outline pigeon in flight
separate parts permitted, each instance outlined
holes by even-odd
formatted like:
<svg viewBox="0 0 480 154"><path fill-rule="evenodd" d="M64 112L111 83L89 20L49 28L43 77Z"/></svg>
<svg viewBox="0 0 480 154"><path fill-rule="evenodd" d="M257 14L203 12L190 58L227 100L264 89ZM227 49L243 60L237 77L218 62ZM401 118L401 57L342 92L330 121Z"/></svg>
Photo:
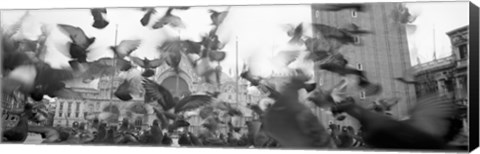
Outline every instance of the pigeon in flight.
<svg viewBox="0 0 480 154"><path fill-rule="evenodd" d="M94 23L92 25L93 27L98 29L102 29L108 26L110 21L106 20L107 11L106 8L96 8L94 9L90 9L92 15L94 20Z"/></svg>
<svg viewBox="0 0 480 154"><path fill-rule="evenodd" d="M353 98L349 98L332 108L332 112L345 112L358 120L362 127L362 137L367 145L374 148L399 149L413 149L436 150L448 148L444 137L450 133L449 129L451 124L451 117L457 113L457 108L454 106L452 98L436 95L431 95L419 99L414 107L410 111L410 116L404 120L396 120L389 116L371 111L356 104Z"/></svg>

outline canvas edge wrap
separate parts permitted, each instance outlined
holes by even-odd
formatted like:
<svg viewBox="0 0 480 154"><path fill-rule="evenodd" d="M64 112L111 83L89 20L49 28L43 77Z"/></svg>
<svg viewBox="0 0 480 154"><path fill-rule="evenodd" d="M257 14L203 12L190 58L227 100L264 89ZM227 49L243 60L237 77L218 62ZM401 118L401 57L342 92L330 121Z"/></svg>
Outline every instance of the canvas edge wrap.
<svg viewBox="0 0 480 154"><path fill-rule="evenodd" d="M469 17L469 53L470 57L469 62L470 66L469 67L469 94L470 92L469 99L469 131L469 151L471 152L477 148L478 148L479 144L479 96L477 95L479 91L479 59L479 9L474 3L470 2L469 7L470 12Z"/></svg>
<svg viewBox="0 0 480 154"><path fill-rule="evenodd" d="M0 120L1 118L0 125L0 135L2 136L2 140L0 140L0 143L2 143L3 137L3 101L0 105ZM2 61L3 57L3 30L0 30L0 61ZM0 63L0 78L3 79L3 63L4 62ZM0 9L0 27L2 23L2 12ZM3 100L3 94L4 93L0 93L0 101ZM1 82L0 80L0 85L3 86L2 80ZM0 92L2 92L2 90L0 90Z"/></svg>
<svg viewBox="0 0 480 154"><path fill-rule="evenodd" d="M469 6L470 10L469 19L469 45L470 65L468 69L470 70L469 75L469 92L479 93L477 85L479 85L478 80L479 76L478 75L479 66L478 68L479 58L479 53L478 55L479 47L479 30L479 10L477 6L471 2L470 2ZM478 101L479 103L478 95L472 94L474 95L469 95L469 121L470 127L469 134L469 151L473 151L475 149L479 146L479 136L478 132L479 128L479 110ZM0 9L0 25L2 20L2 11L9 10L15 10L13 9ZM253 5L294 5L292 4L250 4ZM3 67L1 62L0 65L0 78L3 78ZM3 109L3 102L0 106L0 117L2 117ZM0 50L3 50L2 37L0 37ZM2 123L4 122L0 122L0 133L3 137ZM54 10L57 9L76 9L74 8L49 8ZM229 5L232 6L251 6L246 4L242 5L236 4L238 5ZM203 7L208 5L196 5L194 7ZM0 55L0 59L4 58L3 57L3 51ZM2 100L3 94L0 94L0 100ZM3 31L0 31L0 36L2 36ZM373 151L371 148L365 151ZM210 6L222 6L220 5L209 5ZM4 84L0 80L0 85ZM114 8L113 6L109 6L109 8ZM236 74L238 74L238 70L236 70ZM238 85L238 77L236 80ZM349 150L341 150L346 152ZM79 9L85 9L83 8L76 8ZM238 100L238 94L237 96L237 102ZM125 8L123 7L117 7L120 8ZM1 139L0 143L2 143Z"/></svg>

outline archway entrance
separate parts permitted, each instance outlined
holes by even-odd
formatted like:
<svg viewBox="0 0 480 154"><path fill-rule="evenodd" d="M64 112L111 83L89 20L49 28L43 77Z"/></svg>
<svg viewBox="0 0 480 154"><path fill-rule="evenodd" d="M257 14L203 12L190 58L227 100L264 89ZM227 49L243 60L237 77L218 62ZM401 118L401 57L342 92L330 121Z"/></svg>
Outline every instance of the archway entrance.
<svg viewBox="0 0 480 154"><path fill-rule="evenodd" d="M183 96L188 95L191 93L189 89L188 85L186 81L180 77L176 76L170 76L163 80L161 84L163 86L171 92L174 97L182 98Z"/></svg>

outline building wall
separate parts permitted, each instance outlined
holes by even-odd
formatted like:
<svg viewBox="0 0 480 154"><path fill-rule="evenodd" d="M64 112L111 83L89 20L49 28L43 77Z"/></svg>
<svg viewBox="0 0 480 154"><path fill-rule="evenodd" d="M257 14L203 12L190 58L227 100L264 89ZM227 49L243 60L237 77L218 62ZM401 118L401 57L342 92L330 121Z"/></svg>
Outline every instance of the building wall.
<svg viewBox="0 0 480 154"><path fill-rule="evenodd" d="M415 86L417 98L427 95L432 94L443 94L441 95L451 94L453 95L455 84L454 80L455 64L453 56L443 58L439 59L429 62L417 65L413 67L415 71L415 80L420 83Z"/></svg>
<svg viewBox="0 0 480 154"><path fill-rule="evenodd" d="M55 116L54 121L55 119L54 125L69 126L73 126L71 125L75 122L84 122L86 121L84 111L84 106L86 102L84 101L79 100L63 99L58 99L56 103Z"/></svg>
<svg viewBox="0 0 480 154"><path fill-rule="evenodd" d="M468 88L468 74L469 52L469 48L468 41L469 37L468 26L465 26L451 31L446 34L451 38L452 49L452 53L454 57L454 61L456 62L456 69L454 74L455 78L456 87L456 94L455 94L457 99L461 104L468 105L468 93L469 95Z"/></svg>
<svg viewBox="0 0 480 154"><path fill-rule="evenodd" d="M113 94L118 87L123 81L120 77L102 77L98 83L97 89L82 88L76 87L71 87L75 91L80 93L85 100L63 99L58 99L55 103L55 107L54 126L60 125L61 126L71 126L75 122L81 123L82 122L86 122L91 119L86 118L90 115L100 113L105 106L112 104L118 106L122 107L127 103L116 98ZM132 102L136 102L140 101L143 102L143 97L144 93L143 91L138 94L134 94ZM147 118L143 119L144 123L152 121ZM121 114L118 121L121 121L123 116Z"/></svg>
<svg viewBox="0 0 480 154"><path fill-rule="evenodd" d="M453 30L446 33L450 38L452 46L452 53L455 57L454 59L456 63L454 74L454 78L456 86L455 87L455 95L456 103L464 105L468 107L468 98L469 94L468 85L469 80L468 76L469 52L470 52L469 47L469 27L468 25ZM463 133L468 136L469 126L467 117L465 117L463 121L464 126Z"/></svg>
<svg viewBox="0 0 480 154"><path fill-rule="evenodd" d="M245 116L244 118L238 118L234 120L233 124L237 126L244 126L245 121L252 118L252 114L250 110L244 107L248 103L257 103L261 96L247 94L247 86L245 82L239 81L238 104L236 100L237 94L236 87L237 82L226 74L222 74L222 84L219 89L216 85L208 84L204 83L201 79L195 72L184 55L181 61L180 66L181 72L175 80L176 75L169 66L165 64L156 69L156 75L151 79L164 86L171 91L174 96L176 96L176 84L164 82L176 81L178 78L179 84L178 90L181 91L180 94L187 93L199 93L221 91L220 100L230 103L234 106L238 106ZM117 106L122 110L130 102L124 102L113 96L113 93L123 81L117 77L104 77L100 79L97 89L79 88L73 88L78 92L82 93L82 96L87 100L57 99L55 110L54 125L70 126L75 122L87 122L89 115L100 113L105 106L112 104ZM156 116L152 113L144 116L138 116L129 122L134 123L140 123L141 127L145 128L151 125ZM199 132L203 121L199 117L195 117L189 120L191 124L189 130L195 133ZM144 90L134 97L133 102L143 102ZM226 133L228 129L225 125L218 132ZM125 115L123 113L119 117L119 123ZM69 103L73 104L69 108ZM76 103L80 103L77 108ZM113 80L113 89L111 87ZM71 113L69 117L67 113ZM78 110L78 117L76 114Z"/></svg>
<svg viewBox="0 0 480 154"><path fill-rule="evenodd" d="M343 47L340 51L349 62L349 66L366 71L366 77L373 82L381 84L383 91L380 95L363 98L360 97L362 91L354 89L348 90L350 95L355 97L359 100L367 102L371 102L378 98L401 97L401 101L392 111L393 116L399 118L407 115L407 108L412 105L415 94L414 86L404 84L396 81L392 78L408 75L408 71L411 67L406 31L405 27L391 20L390 14L399 3L368 3L371 9L367 12L358 12L350 10L346 10L335 12L328 12L317 9L316 5L312 5L312 11L313 23L318 23L336 27L340 27L346 24L353 23L364 29L371 31L374 34L358 36L360 45L352 45ZM326 71L316 70L316 80L324 89L329 89L340 81L338 75ZM332 117L319 109L314 109L324 124L327 125L329 121L333 121ZM356 122L348 119L342 123L353 125Z"/></svg>
<svg viewBox="0 0 480 154"><path fill-rule="evenodd" d="M211 92L220 91L221 93L217 98L221 100L231 104L232 106L236 107L243 113L243 117L239 118L233 118L231 123L235 126L243 126L242 130L247 130L245 122L254 118L251 110L245 107L248 103L252 104L256 104L264 96L258 95L251 95L247 93L247 85L240 81L239 80L238 94L236 90L237 83L232 80L226 82L221 85L219 90L215 85L207 84L203 83L194 85L193 91L198 92ZM194 117L189 121L191 125L189 131L195 133L199 133L202 127L202 120L198 117ZM220 126L219 133L227 134L228 130L228 126ZM236 101L237 93L238 95L238 104Z"/></svg>
<svg viewBox="0 0 480 154"><path fill-rule="evenodd" d="M417 97L421 97L425 95L434 94L453 96L455 99L455 103L462 105L468 106L468 67L468 33L468 26L464 26L453 30L447 33L451 40L452 50L452 55L444 58L438 59L414 66L415 72L415 78L419 83L416 87ZM463 129L462 134L468 136L468 121L467 117L464 117L463 122ZM469 143L461 140L463 138L459 138L460 143Z"/></svg>

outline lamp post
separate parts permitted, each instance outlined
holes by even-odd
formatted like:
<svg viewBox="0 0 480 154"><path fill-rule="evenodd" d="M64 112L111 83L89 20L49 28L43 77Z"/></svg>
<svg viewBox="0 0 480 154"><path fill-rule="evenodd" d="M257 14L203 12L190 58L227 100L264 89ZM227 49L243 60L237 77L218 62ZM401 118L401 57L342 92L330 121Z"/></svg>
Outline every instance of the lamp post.
<svg viewBox="0 0 480 154"><path fill-rule="evenodd" d="M115 76L117 73L116 68L114 71L114 72L111 77L110 84L109 101L109 106L108 104L110 111L112 111L113 99L113 94L114 84ZM118 25L117 23L115 29L115 33L114 46L118 45L117 44L118 34ZM116 59L116 54L113 55L113 60L112 64L115 68Z"/></svg>

